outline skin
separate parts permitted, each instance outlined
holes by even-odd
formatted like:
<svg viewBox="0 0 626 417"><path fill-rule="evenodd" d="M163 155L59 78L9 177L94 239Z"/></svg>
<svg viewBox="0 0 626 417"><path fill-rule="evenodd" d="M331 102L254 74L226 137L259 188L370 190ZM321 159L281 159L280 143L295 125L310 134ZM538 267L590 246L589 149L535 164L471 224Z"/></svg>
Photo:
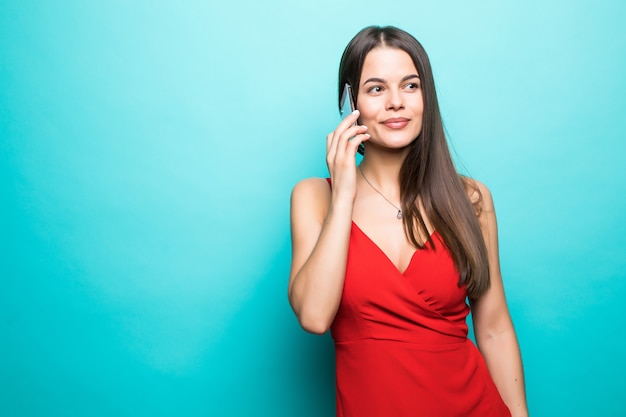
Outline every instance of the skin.
<svg viewBox="0 0 626 417"><path fill-rule="evenodd" d="M343 287L350 231L353 221L375 242L401 272L405 270L415 250L406 237L401 220L396 219L397 210L367 183L357 168L355 157L359 143L366 142L366 151L360 167L366 177L393 205L400 206L399 170L408 152L407 147L422 130L423 103L419 75L409 55L402 50L379 46L368 53L364 62L356 105L359 110L345 118L327 137L327 163L332 181L332 192L325 179L311 178L299 182L293 189L291 200L292 262L288 292L290 303L302 327L309 332L323 335L330 327L340 304ZM492 287L480 298L471 304L477 345L484 357L499 392L514 416L527 416L521 360L517 341L506 303L499 265L496 219L490 192L483 184L475 182L482 195L482 211L478 219L488 248ZM427 230L417 231L423 240L434 231L425 216ZM352 126L358 119L361 125Z"/></svg>

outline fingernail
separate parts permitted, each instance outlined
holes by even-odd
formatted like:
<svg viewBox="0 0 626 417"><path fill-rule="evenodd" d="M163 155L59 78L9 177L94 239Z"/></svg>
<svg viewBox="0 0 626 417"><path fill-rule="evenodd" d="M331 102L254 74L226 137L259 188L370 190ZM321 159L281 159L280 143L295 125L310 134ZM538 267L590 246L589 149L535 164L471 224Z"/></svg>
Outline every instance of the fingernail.
<svg viewBox="0 0 626 417"><path fill-rule="evenodd" d="M367 129L369 128L365 125L361 125L361 128Z"/></svg>
<svg viewBox="0 0 626 417"><path fill-rule="evenodd" d="M353 114L357 114L360 112L357 110L355 110L351 113Z"/></svg>

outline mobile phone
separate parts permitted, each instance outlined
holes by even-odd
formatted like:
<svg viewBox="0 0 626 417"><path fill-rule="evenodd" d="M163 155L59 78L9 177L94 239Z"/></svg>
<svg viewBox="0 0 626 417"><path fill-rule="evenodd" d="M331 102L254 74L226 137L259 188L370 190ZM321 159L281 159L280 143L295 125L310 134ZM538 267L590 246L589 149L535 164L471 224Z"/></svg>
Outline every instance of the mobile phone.
<svg viewBox="0 0 626 417"><path fill-rule="evenodd" d="M344 117L356 110L352 94L352 90L349 83L345 83L343 89L340 100L340 107L339 111L341 116Z"/></svg>
<svg viewBox="0 0 626 417"><path fill-rule="evenodd" d="M351 87L349 83L345 83L343 89L340 100L340 114L343 118L356 110ZM361 143L357 150L359 154L363 155L365 147L363 143ZM357 125L356 121L353 125Z"/></svg>

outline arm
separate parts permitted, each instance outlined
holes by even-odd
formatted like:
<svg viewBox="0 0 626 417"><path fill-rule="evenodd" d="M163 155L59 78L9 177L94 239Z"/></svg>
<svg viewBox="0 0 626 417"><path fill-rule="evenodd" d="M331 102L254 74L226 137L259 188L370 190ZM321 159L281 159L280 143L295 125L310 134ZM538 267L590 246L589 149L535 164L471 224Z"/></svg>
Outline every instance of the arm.
<svg viewBox="0 0 626 417"><path fill-rule="evenodd" d="M357 119L359 113L353 113L344 119L333 133L327 136L327 161L333 184L332 192L324 179L308 179L297 184L292 193L291 205L292 258L288 295L291 305L303 328L311 333L324 334L330 327L340 303L344 282L353 205L356 194L356 165L355 156L359 144L368 139L369 135L365 134L365 127L352 125Z"/></svg>
<svg viewBox="0 0 626 417"><path fill-rule="evenodd" d="M472 314L476 341L479 349L484 357L491 375L504 401L509 408L513 417L524 417L528 415L525 393L523 370L518 342L506 302L499 262L497 228L496 219L492 197L488 189L482 184L476 183L482 197L479 221L487 247L489 263L491 285L487 292L472 303Z"/></svg>

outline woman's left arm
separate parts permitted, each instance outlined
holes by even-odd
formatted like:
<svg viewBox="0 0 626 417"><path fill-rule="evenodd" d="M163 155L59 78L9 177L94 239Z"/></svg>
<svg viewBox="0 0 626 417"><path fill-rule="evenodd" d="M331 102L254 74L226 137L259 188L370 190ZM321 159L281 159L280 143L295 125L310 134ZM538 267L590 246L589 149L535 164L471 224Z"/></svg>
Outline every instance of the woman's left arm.
<svg viewBox="0 0 626 417"><path fill-rule="evenodd" d="M516 335L506 302L499 262L497 226L493 200L487 187L477 181L476 185L481 195L479 221L488 251L490 278L490 287L485 294L472 302L472 314L475 336L478 347L484 357L490 373L502 398L511 411L512 417L524 417L528 415L526 400L523 370L520 351Z"/></svg>

